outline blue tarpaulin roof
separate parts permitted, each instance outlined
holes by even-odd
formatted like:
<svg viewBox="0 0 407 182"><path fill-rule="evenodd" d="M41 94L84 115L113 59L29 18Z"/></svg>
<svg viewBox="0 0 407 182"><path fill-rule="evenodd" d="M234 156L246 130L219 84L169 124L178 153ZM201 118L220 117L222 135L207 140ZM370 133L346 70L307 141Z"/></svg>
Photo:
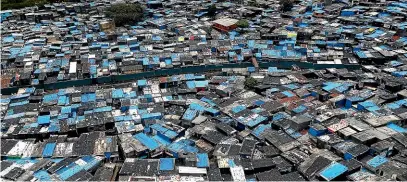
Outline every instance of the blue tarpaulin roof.
<svg viewBox="0 0 407 182"><path fill-rule="evenodd" d="M267 118L263 116L259 115L255 118L250 120L246 123L247 126L252 127L253 127L266 120Z"/></svg>
<svg viewBox="0 0 407 182"><path fill-rule="evenodd" d="M112 98L114 99L119 98L123 98L124 96L124 94L123 89L113 89L112 92Z"/></svg>
<svg viewBox="0 0 407 182"><path fill-rule="evenodd" d="M48 143L45 145L45 149L44 147L42 155L44 157L52 157L56 144L57 143Z"/></svg>
<svg viewBox="0 0 407 182"><path fill-rule="evenodd" d="M175 158L160 158L160 164L159 168L161 171L165 171L174 170L175 166L174 168L175 164Z"/></svg>
<svg viewBox="0 0 407 182"><path fill-rule="evenodd" d="M195 81L187 81L186 84L189 89L193 89L196 88Z"/></svg>
<svg viewBox="0 0 407 182"><path fill-rule="evenodd" d="M334 162L319 173L321 177L325 178L327 180L332 180L346 172L348 169L347 167L339 163L335 162Z"/></svg>
<svg viewBox="0 0 407 182"><path fill-rule="evenodd" d="M52 181L50 174L45 170L40 170L35 172L34 172L33 176L40 181Z"/></svg>
<svg viewBox="0 0 407 182"><path fill-rule="evenodd" d="M159 142L159 144L165 147L171 144L171 141L170 141L165 138L161 136L163 135L154 135L152 138L158 142Z"/></svg>
<svg viewBox="0 0 407 182"><path fill-rule="evenodd" d="M197 115L198 110L193 109L189 108L185 111L185 112L182 118L183 119L190 121L192 121Z"/></svg>
<svg viewBox="0 0 407 182"><path fill-rule="evenodd" d="M81 97L81 102L92 102L96 101L96 94L94 93L90 93L86 94L82 94Z"/></svg>
<svg viewBox="0 0 407 182"><path fill-rule="evenodd" d="M260 137L261 133L263 133L266 129L270 129L271 127L271 123L269 124L262 124L258 125L255 129L253 129L251 133L253 133L251 134L257 137Z"/></svg>
<svg viewBox="0 0 407 182"><path fill-rule="evenodd" d="M170 151L178 153L179 152L193 153L197 153L199 150L194 146L195 144L195 142L191 140L187 139L182 139L182 140L175 142L174 142L166 148Z"/></svg>
<svg viewBox="0 0 407 182"><path fill-rule="evenodd" d="M151 150L155 150L155 149L159 148L160 145L153 139L146 135L147 134L141 133L139 133L133 136L135 138L148 148Z"/></svg>
<svg viewBox="0 0 407 182"><path fill-rule="evenodd" d="M204 168L209 167L209 161L208 154L206 153L198 153L197 156L197 167Z"/></svg>
<svg viewBox="0 0 407 182"><path fill-rule="evenodd" d="M376 168L385 163L389 161L388 160L386 157L379 155L377 156L376 156L368 161L367 162L368 165L374 168Z"/></svg>
<svg viewBox="0 0 407 182"><path fill-rule="evenodd" d="M387 127L397 132L402 133L407 133L407 129L397 125L393 123L389 123L388 122Z"/></svg>
<svg viewBox="0 0 407 182"><path fill-rule="evenodd" d="M50 115L41 115L43 116L38 116L37 121L38 124L49 124L50 122Z"/></svg>
<svg viewBox="0 0 407 182"><path fill-rule="evenodd" d="M147 84L147 80L138 80L137 83L138 86L146 86Z"/></svg>
<svg viewBox="0 0 407 182"><path fill-rule="evenodd" d="M233 113L237 113L246 109L246 106L244 105L240 105L236 106L231 109Z"/></svg>
<svg viewBox="0 0 407 182"><path fill-rule="evenodd" d="M285 91L281 93L288 97L294 97L295 96L292 92L288 91Z"/></svg>

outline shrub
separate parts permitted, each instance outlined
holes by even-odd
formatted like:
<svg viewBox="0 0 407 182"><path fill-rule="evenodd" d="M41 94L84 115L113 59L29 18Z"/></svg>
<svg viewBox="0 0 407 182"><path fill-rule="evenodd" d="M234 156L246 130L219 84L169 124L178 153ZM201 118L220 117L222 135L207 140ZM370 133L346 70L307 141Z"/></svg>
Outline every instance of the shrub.
<svg viewBox="0 0 407 182"><path fill-rule="evenodd" d="M248 28L249 26L249 25L248 21L243 19L244 20L240 20L235 24L240 28Z"/></svg>
<svg viewBox="0 0 407 182"><path fill-rule="evenodd" d="M247 77L244 83L244 84L247 88L251 88L255 87L258 83L258 81L252 77L248 77L248 79Z"/></svg>
<svg viewBox="0 0 407 182"><path fill-rule="evenodd" d="M209 6L208 9L208 15L212 17L214 17L216 15L216 11L217 11L216 5L212 4L214 5Z"/></svg>
<svg viewBox="0 0 407 182"><path fill-rule="evenodd" d="M292 9L294 2L294 0L279 0L279 4L281 5L283 11L290 11Z"/></svg>
<svg viewBox="0 0 407 182"><path fill-rule="evenodd" d="M38 6L44 6L42 5L52 2L49 0L7 0L5 1L1 1L1 10L15 9L19 9L27 7Z"/></svg>
<svg viewBox="0 0 407 182"><path fill-rule="evenodd" d="M115 4L110 7L105 9L105 14L107 17L112 18L117 26L122 26L126 24L132 24L142 20L143 16L144 8L139 4L129 4L122 3L118 4Z"/></svg>

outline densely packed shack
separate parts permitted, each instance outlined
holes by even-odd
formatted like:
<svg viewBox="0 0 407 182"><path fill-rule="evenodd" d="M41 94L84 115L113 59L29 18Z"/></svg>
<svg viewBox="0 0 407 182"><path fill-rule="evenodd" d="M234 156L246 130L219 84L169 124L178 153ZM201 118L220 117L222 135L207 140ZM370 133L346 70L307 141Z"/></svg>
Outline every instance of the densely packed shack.
<svg viewBox="0 0 407 182"><path fill-rule="evenodd" d="M5 180L92 180L172 180L186 181L215 180L238 181L243 179L265 181L288 180L406 180L407 162L406 109L407 97L404 82L384 72L377 73L370 65L365 72L342 69L314 70L284 70L273 67L251 73L241 68L229 69L208 76L197 74L187 74L139 80L133 82L110 85L87 86L46 91L32 87L21 88L16 95L1 97L2 114L1 177ZM255 78L258 84L249 90L244 84L248 78Z"/></svg>
<svg viewBox="0 0 407 182"><path fill-rule="evenodd" d="M145 20L133 25L119 27L103 15L103 9L116 2L104 1L73 3L56 3L38 7L1 12L1 49L2 87L16 88L16 94L1 95L1 161L0 178L5 181L250 181L338 181L342 180L361 181L407 181L407 99L406 80L407 68L405 26L407 2L337 1L312 2L297 1L290 11L282 11L277 1L246 1L230 2L177 0L140 2L146 6ZM160 71L166 75L143 77L143 73ZM214 70L192 70L207 65L220 66ZM247 20L248 28L237 27L243 19ZM215 4L216 16L209 15L208 11ZM191 70L195 73L180 74L180 69ZM114 76L137 78L116 80ZM82 83L70 86L66 81ZM59 84L56 89L45 85ZM304 65L315 66L307 70Z"/></svg>

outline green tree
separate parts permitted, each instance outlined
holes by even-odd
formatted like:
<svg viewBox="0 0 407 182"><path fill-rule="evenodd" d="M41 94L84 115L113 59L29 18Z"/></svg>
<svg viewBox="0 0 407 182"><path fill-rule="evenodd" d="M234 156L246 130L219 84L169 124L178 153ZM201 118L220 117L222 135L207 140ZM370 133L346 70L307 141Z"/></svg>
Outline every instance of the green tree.
<svg viewBox="0 0 407 182"><path fill-rule="evenodd" d="M280 4L283 11L290 11L292 9L294 2L294 0L279 0L279 4Z"/></svg>
<svg viewBox="0 0 407 182"><path fill-rule="evenodd" d="M256 0L252 0L248 2L248 5L251 6L258 7L259 5Z"/></svg>
<svg viewBox="0 0 407 182"><path fill-rule="evenodd" d="M248 88L252 88L256 86L257 86L258 82L257 80L252 77L248 77L248 79L247 77L244 83L244 85Z"/></svg>
<svg viewBox="0 0 407 182"><path fill-rule="evenodd" d="M132 4L118 3L120 4L115 4L110 7L106 8L105 13L106 17L112 18L117 26L122 26L126 24L132 24L142 20L143 16L144 8L139 4Z"/></svg>
<svg viewBox="0 0 407 182"><path fill-rule="evenodd" d="M235 24L239 27L242 28L248 28L249 26L249 24L247 20L243 19L244 20L240 20Z"/></svg>
<svg viewBox="0 0 407 182"><path fill-rule="evenodd" d="M208 7L208 15L212 17L214 17L216 14L217 8L215 4L212 4L212 5Z"/></svg>
<svg viewBox="0 0 407 182"><path fill-rule="evenodd" d="M42 6L45 4L52 2L53 1L47 0L3 0L5 1L1 1L1 10L15 9L19 9L27 7L36 6Z"/></svg>

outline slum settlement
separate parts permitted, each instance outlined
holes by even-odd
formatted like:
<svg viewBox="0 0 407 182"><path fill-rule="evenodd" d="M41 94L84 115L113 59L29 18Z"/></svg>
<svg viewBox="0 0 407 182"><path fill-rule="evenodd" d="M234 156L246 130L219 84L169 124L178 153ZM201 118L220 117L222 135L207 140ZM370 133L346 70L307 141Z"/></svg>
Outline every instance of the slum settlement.
<svg viewBox="0 0 407 182"><path fill-rule="evenodd" d="M1 181L267 181L366 181L407 181L407 49L407 36L406 31L407 1L392 2L367 0L341 1L296 1L290 10L284 11L278 1L235 1L229 2L176 0L172 1L147 1L139 2L146 7L143 20L132 25L116 26L114 21L104 16L104 9L116 2L104 1L73 3L56 3L1 12L1 150Z"/></svg>

